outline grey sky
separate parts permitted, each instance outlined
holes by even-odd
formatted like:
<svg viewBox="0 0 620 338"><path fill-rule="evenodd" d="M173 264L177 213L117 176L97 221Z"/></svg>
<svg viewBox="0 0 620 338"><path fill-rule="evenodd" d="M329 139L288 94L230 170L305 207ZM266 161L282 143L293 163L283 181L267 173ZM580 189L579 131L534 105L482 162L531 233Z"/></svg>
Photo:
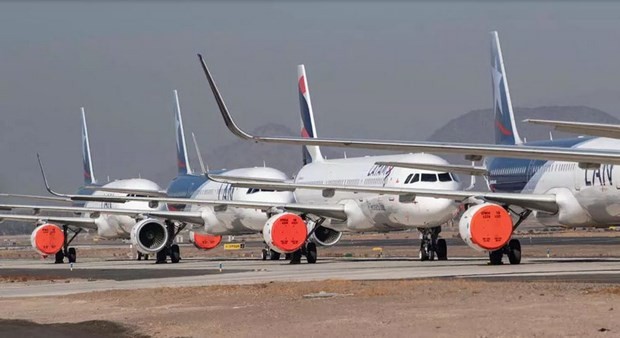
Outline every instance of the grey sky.
<svg viewBox="0 0 620 338"><path fill-rule="evenodd" d="M238 2L99 2L90 4L75 2L50 2L0 3L0 152L2 160L0 187L5 191L35 193L42 191L34 154L41 151L53 183L59 190L72 191L81 184L79 106L86 106L96 173L99 179L131 177L172 177L175 158L172 118L172 89L179 89L187 132L196 131L204 153L236 139L224 129L196 58L196 52L203 52L233 113L244 128L250 129L269 122L279 122L296 130L299 126L295 65L306 63L319 135L423 140L447 121L473 109L490 107L489 30L499 30L514 104L520 106L585 104L620 117L620 42L620 5L610 2L536 2L514 3L473 2L407 3L306 2L301 4Z"/></svg>

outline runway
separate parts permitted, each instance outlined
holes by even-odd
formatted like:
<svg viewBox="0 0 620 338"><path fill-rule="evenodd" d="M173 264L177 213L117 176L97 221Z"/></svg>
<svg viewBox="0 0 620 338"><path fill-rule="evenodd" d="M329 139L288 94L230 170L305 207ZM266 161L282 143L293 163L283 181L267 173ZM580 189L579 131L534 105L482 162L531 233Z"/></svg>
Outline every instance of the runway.
<svg viewBox="0 0 620 338"><path fill-rule="evenodd" d="M104 261L75 264L72 271L68 264L60 266L46 262L27 260L9 260L0 262L0 273L1 277L38 276L40 278L23 282L5 283L0 288L0 297L18 297L51 296L97 291L151 288L266 283L274 281L368 280L408 279L425 278L470 278L492 280L517 280L521 281L552 280L620 283L620 259L603 259L581 258L559 259L526 259L519 265L490 266L485 259L453 258L448 261L421 262L412 258L378 259L323 259L314 264L289 265L286 261L236 260L224 260L186 259L177 264L157 265L149 262L129 261Z"/></svg>

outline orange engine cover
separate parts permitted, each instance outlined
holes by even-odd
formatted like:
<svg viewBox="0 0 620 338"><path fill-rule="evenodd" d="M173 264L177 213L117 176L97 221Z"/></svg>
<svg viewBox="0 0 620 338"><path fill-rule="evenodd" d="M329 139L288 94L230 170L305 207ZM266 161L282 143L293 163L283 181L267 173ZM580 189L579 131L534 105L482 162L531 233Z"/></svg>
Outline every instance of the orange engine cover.
<svg viewBox="0 0 620 338"><path fill-rule="evenodd" d="M300 248L306 241L308 232L306 223L301 217L293 213L281 213L273 216L267 221L263 229L263 238L268 246L275 251L286 254L294 252Z"/></svg>
<svg viewBox="0 0 620 338"><path fill-rule="evenodd" d="M218 236L203 234L196 233L192 231L190 234L190 240L196 248L203 250L208 250L212 249L216 247L220 244L222 240L222 236Z"/></svg>
<svg viewBox="0 0 620 338"><path fill-rule="evenodd" d="M462 238L469 246L479 251L492 251L497 250L505 246L509 241L511 237L513 229L513 221L511 216L503 207L496 204L489 203L485 203L471 207L463 213L459 223L459 231Z"/></svg>
<svg viewBox="0 0 620 338"><path fill-rule="evenodd" d="M53 224L44 224L35 228L31 235L31 244L34 249L39 253L43 255L51 255L56 253L61 250L64 242L64 235L61 228Z"/></svg>

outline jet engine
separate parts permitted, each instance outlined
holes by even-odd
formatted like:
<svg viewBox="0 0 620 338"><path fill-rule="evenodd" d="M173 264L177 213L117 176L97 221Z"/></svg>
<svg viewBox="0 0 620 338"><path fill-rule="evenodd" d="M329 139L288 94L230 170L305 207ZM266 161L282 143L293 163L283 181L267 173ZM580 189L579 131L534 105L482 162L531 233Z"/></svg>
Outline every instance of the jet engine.
<svg viewBox="0 0 620 338"><path fill-rule="evenodd" d="M63 246L64 242L64 234L62 230L57 226L53 224L42 224L35 228L31 235L31 244L34 249L39 253L46 256L54 254L61 250Z"/></svg>
<svg viewBox="0 0 620 338"><path fill-rule="evenodd" d="M192 242L196 248L203 250L208 250L212 249L216 247L220 244L222 240L222 236L217 236L205 234L196 233L190 230L189 236L190 242Z"/></svg>
<svg viewBox="0 0 620 338"><path fill-rule="evenodd" d="M469 246L478 251L495 251L505 246L509 241L511 237L513 229L513 221L511 216L504 208L499 205L490 203L485 203L473 206L464 212L459 222L459 230L461 237Z"/></svg>
<svg viewBox="0 0 620 338"><path fill-rule="evenodd" d="M285 254L294 252L304 245L307 235L307 225L301 217L293 213L281 213L270 217L263 227L263 237L266 244L273 250L280 253Z"/></svg>
<svg viewBox="0 0 620 338"><path fill-rule="evenodd" d="M166 226L161 221L154 219L145 219L135 224L131 231L131 243L136 246L137 250L145 254L156 253L163 249L168 242L169 236Z"/></svg>
<svg viewBox="0 0 620 338"><path fill-rule="evenodd" d="M310 237L310 241L322 246L332 246L336 244L340 240L342 236L342 232L336 231L319 225Z"/></svg>

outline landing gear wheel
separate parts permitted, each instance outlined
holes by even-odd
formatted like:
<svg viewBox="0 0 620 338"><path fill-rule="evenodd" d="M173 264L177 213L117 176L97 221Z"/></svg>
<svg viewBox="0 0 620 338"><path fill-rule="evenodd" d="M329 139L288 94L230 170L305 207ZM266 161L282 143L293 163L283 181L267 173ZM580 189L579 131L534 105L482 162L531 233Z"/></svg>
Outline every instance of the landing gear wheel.
<svg viewBox="0 0 620 338"><path fill-rule="evenodd" d="M279 260L281 255L279 252L275 251L270 249L269 252L269 259L272 260Z"/></svg>
<svg viewBox="0 0 620 338"><path fill-rule="evenodd" d="M501 250L491 251L489 254L490 264L493 265L501 265L502 263L503 253L503 249L499 249Z"/></svg>
<svg viewBox="0 0 620 338"><path fill-rule="evenodd" d="M167 263L167 248L163 248L163 249L158 252L157 251L156 260L156 264L160 264Z"/></svg>
<svg viewBox="0 0 620 338"><path fill-rule="evenodd" d="M68 250L67 256L69 264L70 263L76 263L77 255L76 249L74 247L70 247Z"/></svg>
<svg viewBox="0 0 620 338"><path fill-rule="evenodd" d="M312 264L316 263L318 254L317 253L317 247L315 243L311 242L307 244L306 249L306 256L308 264Z"/></svg>
<svg viewBox="0 0 620 338"><path fill-rule="evenodd" d="M64 258L65 256L61 248L55 255L55 264L60 264L64 263Z"/></svg>
<svg viewBox="0 0 620 338"><path fill-rule="evenodd" d="M263 261L267 260L267 259L269 255L268 252L270 251L267 249L262 249L261 254L261 258Z"/></svg>
<svg viewBox="0 0 620 338"><path fill-rule="evenodd" d="M143 254L141 252L137 252L137 260L140 261L142 260Z"/></svg>
<svg viewBox="0 0 620 338"><path fill-rule="evenodd" d="M438 239L437 241L435 250L437 257L438 260L443 261L447 260L447 244L445 239Z"/></svg>
<svg viewBox="0 0 620 338"><path fill-rule="evenodd" d="M291 257L290 264L300 264L301 262L302 253L301 249L299 249L291 254Z"/></svg>
<svg viewBox="0 0 620 338"><path fill-rule="evenodd" d="M170 248L170 255L171 263L177 263L181 260L180 249L178 245L177 244L173 244Z"/></svg>
<svg viewBox="0 0 620 338"><path fill-rule="evenodd" d="M422 246L419 251L419 255L420 261L425 261L429 260L429 257L428 253L423 246Z"/></svg>
<svg viewBox="0 0 620 338"><path fill-rule="evenodd" d="M143 254L144 258L145 261L149 260L149 254Z"/></svg>
<svg viewBox="0 0 620 338"><path fill-rule="evenodd" d="M510 264L520 264L521 260L521 248L520 241L517 239L511 239L509 242L507 249L508 253L507 253L509 260Z"/></svg>

